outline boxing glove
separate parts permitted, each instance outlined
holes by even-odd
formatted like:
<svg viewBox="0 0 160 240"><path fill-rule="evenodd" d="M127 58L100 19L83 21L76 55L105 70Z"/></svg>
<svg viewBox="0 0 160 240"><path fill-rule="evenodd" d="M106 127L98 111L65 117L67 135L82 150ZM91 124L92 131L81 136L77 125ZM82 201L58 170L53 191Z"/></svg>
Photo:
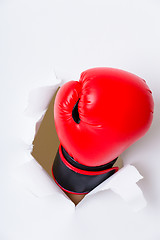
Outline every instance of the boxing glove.
<svg viewBox="0 0 160 240"><path fill-rule="evenodd" d="M95 68L84 71L81 75L79 81L69 81L62 86L57 93L54 105L54 118L56 130L60 141L60 145L52 168L53 177L58 185L65 191L76 194L87 193L118 170L118 168L113 166L118 156L132 144L143 136L148 130L152 121L154 104L152 94L145 81L141 78L131 73L122 70L111 68Z"/></svg>

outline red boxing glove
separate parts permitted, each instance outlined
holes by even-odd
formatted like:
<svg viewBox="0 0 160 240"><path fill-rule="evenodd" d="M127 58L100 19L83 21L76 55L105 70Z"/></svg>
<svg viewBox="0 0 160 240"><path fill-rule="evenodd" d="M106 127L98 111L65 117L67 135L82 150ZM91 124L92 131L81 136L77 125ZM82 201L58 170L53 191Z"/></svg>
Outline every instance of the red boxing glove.
<svg viewBox="0 0 160 240"><path fill-rule="evenodd" d="M100 183L117 171L119 169L112 167L118 156L126 149L145 134L149 128L152 121L154 104L151 91L144 80L137 76L128 72L122 70L111 68L95 68L84 71L82 74L79 81L70 81L64 84L57 93L54 106L54 116L55 124L58 136L61 143L52 168L53 176L59 186L64 190L73 193L86 193L90 191Z"/></svg>

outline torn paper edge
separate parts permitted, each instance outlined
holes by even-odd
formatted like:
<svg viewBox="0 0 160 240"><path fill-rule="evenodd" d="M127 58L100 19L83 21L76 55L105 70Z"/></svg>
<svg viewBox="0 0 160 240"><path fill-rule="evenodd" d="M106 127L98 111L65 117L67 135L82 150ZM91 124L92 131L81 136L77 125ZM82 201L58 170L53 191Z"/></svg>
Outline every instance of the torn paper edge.
<svg viewBox="0 0 160 240"><path fill-rule="evenodd" d="M139 180L143 178L135 167L131 165L124 165L120 170L102 183L84 197L80 202L84 202L86 197L94 195L100 191L104 191L109 189L113 191L113 192L117 194L128 203L129 203L134 211L138 211L146 206L146 201L141 190L137 184L136 184ZM24 111L25 116L33 118L32 125L33 129L31 129L31 139L32 139L30 143L28 143L29 148L28 150L31 154L32 147L32 143L34 139L35 135L35 131L36 127L39 128L49 104L58 87L60 87L67 81L58 80L55 74L54 79L60 82L53 85L45 86L39 86L38 88L32 89L29 95L28 102L27 106ZM50 184L48 180L48 182L46 182L43 177L42 183L40 187L45 189L35 189L38 188L39 182L36 183L33 179L35 186L31 184L27 187L27 179L25 184L24 184L35 196L42 197L48 196L48 194L54 194L55 189L50 188L49 187L47 191L43 191L47 188L47 184ZM35 167L31 161L29 164L32 164L26 168L30 169L28 173L32 173L34 176L34 172L31 171L31 169L35 171ZM44 177L44 170L42 168L38 168L41 173ZM56 194L62 194L61 190L57 191L56 188ZM46 179L51 177L49 175L45 175ZM24 163L20 171L25 168ZM33 159L30 153L29 160ZM25 169L25 173L27 173L27 169ZM38 190L39 193L35 192ZM71 201L68 197L66 198ZM23 175L20 177L23 178ZM54 184L53 181L51 184ZM53 83L53 78L52 81ZM34 190L33 187L34 186Z"/></svg>

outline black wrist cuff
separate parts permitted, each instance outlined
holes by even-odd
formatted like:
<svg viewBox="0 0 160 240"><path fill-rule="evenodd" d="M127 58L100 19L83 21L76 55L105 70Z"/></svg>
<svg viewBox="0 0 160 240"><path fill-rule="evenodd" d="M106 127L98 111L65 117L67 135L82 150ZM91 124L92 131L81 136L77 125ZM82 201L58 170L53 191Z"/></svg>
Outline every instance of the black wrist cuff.
<svg viewBox="0 0 160 240"><path fill-rule="evenodd" d="M118 171L118 167L112 167L116 161L118 157L112 161L104 165L92 167L83 165L77 162L68 154L64 148L60 145L55 158L52 169L52 173L54 178L56 182L64 191L69 192L75 194L85 194L91 191L92 190L101 183L112 175L117 171Z"/></svg>

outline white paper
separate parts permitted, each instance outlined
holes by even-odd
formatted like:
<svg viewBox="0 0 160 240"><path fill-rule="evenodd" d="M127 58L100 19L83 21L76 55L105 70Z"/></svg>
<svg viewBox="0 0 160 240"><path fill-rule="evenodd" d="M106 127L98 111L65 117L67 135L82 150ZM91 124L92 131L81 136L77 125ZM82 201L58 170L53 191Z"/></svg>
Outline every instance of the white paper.
<svg viewBox="0 0 160 240"><path fill-rule="evenodd" d="M19 181L22 187L26 188L29 192L35 196L40 198L50 196L50 195L61 194L66 198L68 198L54 182L54 181L41 166L37 161L32 158L30 161L28 161L25 163L16 168L12 174L12 178L13 177L18 181Z"/></svg>
<svg viewBox="0 0 160 240"><path fill-rule="evenodd" d="M128 164L123 167L117 172L109 178L103 182L88 194L88 196L95 194L100 191L108 190L109 189L116 193L130 205L134 211L137 211L145 207L146 205L147 204L142 192L138 185L136 184L139 180L143 178L138 171L134 166Z"/></svg>
<svg viewBox="0 0 160 240"><path fill-rule="evenodd" d="M85 196L81 201L85 202L85 197L92 196L101 191L110 190L119 195L134 211L138 211L142 209L146 206L146 201L141 190L136 183L143 178L139 173L135 167L131 165L127 165L122 168L116 173L106 180ZM66 200L71 201L57 185L54 181L37 162L33 158L31 160L25 163L15 169L12 174L16 179L20 181L21 186L27 189L34 195L37 197L46 197L50 195L61 194L66 197Z"/></svg>

